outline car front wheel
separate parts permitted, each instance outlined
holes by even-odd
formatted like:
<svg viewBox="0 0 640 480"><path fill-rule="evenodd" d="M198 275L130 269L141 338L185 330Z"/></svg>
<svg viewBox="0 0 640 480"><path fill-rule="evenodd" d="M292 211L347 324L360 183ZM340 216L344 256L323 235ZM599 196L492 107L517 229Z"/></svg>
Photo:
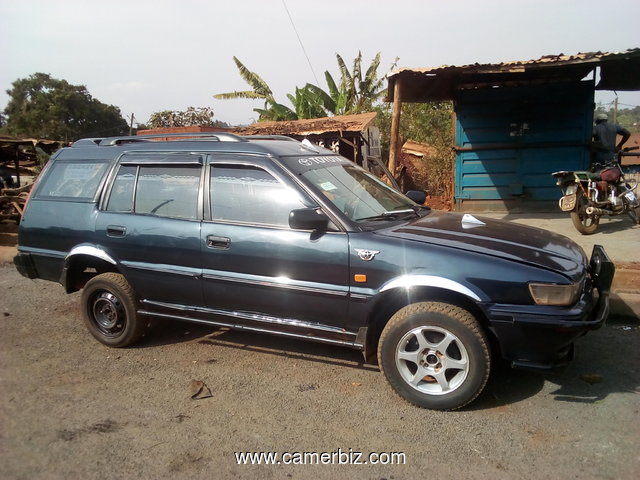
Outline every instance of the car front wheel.
<svg viewBox="0 0 640 480"><path fill-rule="evenodd" d="M474 400L481 392L488 380L491 361L487 338L475 318L468 311L453 305L437 302L424 302L406 306L393 316L383 330L378 347L378 359L380 367L393 389L402 397L419 407L441 410L452 410L460 408Z"/></svg>
<svg viewBox="0 0 640 480"><path fill-rule="evenodd" d="M86 325L91 334L100 342L111 347L125 347L137 341L143 335L146 324L136 315L136 298L133 290L123 275L116 273L104 273L93 278L84 286L81 299L83 310L83 317Z"/></svg>

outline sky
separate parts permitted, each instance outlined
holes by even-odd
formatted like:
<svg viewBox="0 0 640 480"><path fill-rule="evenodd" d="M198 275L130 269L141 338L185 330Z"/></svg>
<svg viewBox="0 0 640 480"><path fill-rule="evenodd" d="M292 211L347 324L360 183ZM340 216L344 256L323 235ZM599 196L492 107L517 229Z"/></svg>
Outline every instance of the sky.
<svg viewBox="0 0 640 480"><path fill-rule="evenodd" d="M5 93L14 81L40 71L75 85L84 85L95 99L118 107L125 119L135 114L136 122L145 123L153 112L165 110L185 110L189 107L212 107L215 119L234 125L253 123L259 116L252 109L263 107L260 100L215 100L213 94L248 89L231 58L235 56L266 81L280 103L289 104L285 95L310 82L327 89L323 74L327 69L338 80L337 53L350 65L360 50L365 67L381 51L380 77L388 72L397 57L399 67L417 68L536 59L544 55L599 51L617 52L640 46L637 20L640 16L640 1L544 0L127 0L0 0L0 111L6 107L9 98ZM640 92L617 92L620 108L640 106ZM596 95L596 102L611 103L616 93L603 92Z"/></svg>

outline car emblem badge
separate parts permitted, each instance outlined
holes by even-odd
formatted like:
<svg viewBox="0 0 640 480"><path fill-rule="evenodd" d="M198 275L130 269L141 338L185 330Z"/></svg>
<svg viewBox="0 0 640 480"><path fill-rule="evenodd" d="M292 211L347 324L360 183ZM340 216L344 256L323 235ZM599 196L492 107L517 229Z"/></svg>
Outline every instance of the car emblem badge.
<svg viewBox="0 0 640 480"><path fill-rule="evenodd" d="M369 261L373 260L376 255L380 253L380 251L371 250L365 249L355 249L355 250L361 260L365 261Z"/></svg>

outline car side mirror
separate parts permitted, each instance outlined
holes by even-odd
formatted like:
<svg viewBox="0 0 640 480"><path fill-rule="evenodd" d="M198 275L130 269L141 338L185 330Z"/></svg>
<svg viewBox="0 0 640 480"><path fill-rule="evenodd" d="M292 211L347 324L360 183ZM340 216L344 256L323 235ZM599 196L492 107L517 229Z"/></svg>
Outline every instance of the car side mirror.
<svg viewBox="0 0 640 480"><path fill-rule="evenodd" d="M303 208L301 209L296 209L291 211L289 215L289 225L292 229L303 230L326 230L330 221L327 216L316 208Z"/></svg>
<svg viewBox="0 0 640 480"><path fill-rule="evenodd" d="M410 190L406 192L405 196L406 196L413 201L418 204L421 205L425 203L427 196L426 192L424 191Z"/></svg>

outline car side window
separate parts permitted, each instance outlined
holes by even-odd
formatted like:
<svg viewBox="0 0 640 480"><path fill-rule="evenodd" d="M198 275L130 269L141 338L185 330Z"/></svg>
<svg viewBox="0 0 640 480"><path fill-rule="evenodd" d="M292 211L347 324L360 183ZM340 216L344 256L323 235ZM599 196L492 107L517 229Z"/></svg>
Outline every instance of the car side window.
<svg viewBox="0 0 640 480"><path fill-rule="evenodd" d="M198 219L198 201L201 166L141 166L121 166L115 178L107 206L107 211L130 212L177 218Z"/></svg>
<svg viewBox="0 0 640 480"><path fill-rule="evenodd" d="M128 212L133 212L133 197L135 181L137 173L137 166L121 166L113 183L107 207L107 211Z"/></svg>
<svg viewBox="0 0 640 480"><path fill-rule="evenodd" d="M268 172L258 167L242 165L212 165L211 170L210 189L211 219L218 220L289 227L288 219L291 210L305 207L296 191L285 185Z"/></svg>
<svg viewBox="0 0 640 480"><path fill-rule="evenodd" d="M57 162L53 164L51 169L39 188L38 187L37 197L52 197L71 198L89 200L94 198L101 180L106 172L108 166L108 162L99 162L78 161L74 162Z"/></svg>

